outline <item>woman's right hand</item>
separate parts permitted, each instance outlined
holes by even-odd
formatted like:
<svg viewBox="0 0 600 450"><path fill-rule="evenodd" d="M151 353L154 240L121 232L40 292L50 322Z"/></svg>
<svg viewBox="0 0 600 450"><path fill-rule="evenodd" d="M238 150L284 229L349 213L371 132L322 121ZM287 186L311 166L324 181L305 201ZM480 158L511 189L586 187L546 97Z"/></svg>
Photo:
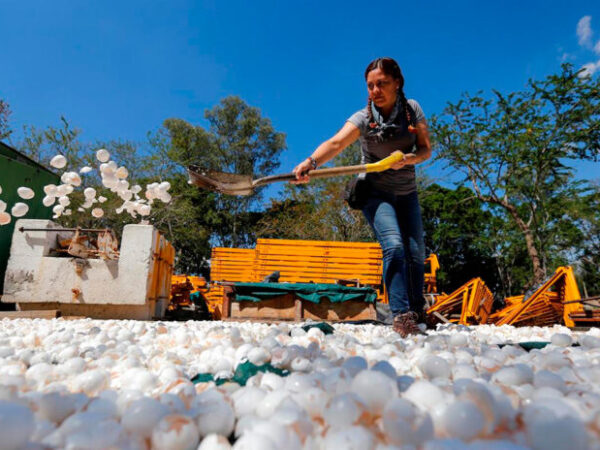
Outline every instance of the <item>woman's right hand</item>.
<svg viewBox="0 0 600 450"><path fill-rule="evenodd" d="M297 179L289 182L295 184L302 184L307 183L311 180L307 174L307 172L313 168L311 160L307 158L293 169L293 173L294 173Z"/></svg>

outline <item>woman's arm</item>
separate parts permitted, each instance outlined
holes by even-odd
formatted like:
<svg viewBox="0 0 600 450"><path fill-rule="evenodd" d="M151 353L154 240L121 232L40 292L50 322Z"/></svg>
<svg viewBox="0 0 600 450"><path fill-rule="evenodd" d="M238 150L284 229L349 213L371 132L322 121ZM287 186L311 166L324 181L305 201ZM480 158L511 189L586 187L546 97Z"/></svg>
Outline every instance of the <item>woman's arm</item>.
<svg viewBox="0 0 600 450"><path fill-rule="evenodd" d="M296 166L293 171L296 174L297 182L309 182L309 177L302 174L313 168L313 164L310 158L314 158L318 167L332 159L359 138L360 134L360 129L350 122L346 122L342 128L331 138L320 144L311 156Z"/></svg>
<svg viewBox="0 0 600 450"><path fill-rule="evenodd" d="M428 129L426 120L422 120L416 124L417 135L416 136L416 140L417 152L406 154L403 160L391 166L391 168L396 170L407 165L415 165L425 161L430 158L432 153Z"/></svg>

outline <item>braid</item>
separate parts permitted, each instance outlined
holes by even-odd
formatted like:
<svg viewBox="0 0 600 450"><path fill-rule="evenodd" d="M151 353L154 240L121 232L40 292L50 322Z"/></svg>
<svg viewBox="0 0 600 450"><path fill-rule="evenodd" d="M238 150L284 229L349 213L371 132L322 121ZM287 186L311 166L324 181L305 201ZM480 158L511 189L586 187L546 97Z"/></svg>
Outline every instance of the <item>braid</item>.
<svg viewBox="0 0 600 450"><path fill-rule="evenodd" d="M372 101L370 97L368 98L367 107L367 111L368 125L370 128L374 128L373 116L372 111Z"/></svg>
<svg viewBox="0 0 600 450"><path fill-rule="evenodd" d="M415 126L416 124L416 117L414 117L414 113L412 112L412 108L409 107L408 102L402 89L398 89L398 94L397 94L400 98L401 104L405 112L408 125L408 132L415 134L417 131Z"/></svg>

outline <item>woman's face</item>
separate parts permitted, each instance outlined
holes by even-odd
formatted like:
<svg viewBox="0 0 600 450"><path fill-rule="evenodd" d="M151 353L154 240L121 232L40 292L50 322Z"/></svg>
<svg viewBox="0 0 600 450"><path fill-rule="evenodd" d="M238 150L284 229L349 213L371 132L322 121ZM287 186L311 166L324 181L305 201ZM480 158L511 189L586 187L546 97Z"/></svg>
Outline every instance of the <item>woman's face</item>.
<svg viewBox="0 0 600 450"><path fill-rule="evenodd" d="M400 82L389 75L386 75L381 69L377 68L368 73L367 78L367 86L369 97L378 108L385 110L393 108L396 100L396 95Z"/></svg>

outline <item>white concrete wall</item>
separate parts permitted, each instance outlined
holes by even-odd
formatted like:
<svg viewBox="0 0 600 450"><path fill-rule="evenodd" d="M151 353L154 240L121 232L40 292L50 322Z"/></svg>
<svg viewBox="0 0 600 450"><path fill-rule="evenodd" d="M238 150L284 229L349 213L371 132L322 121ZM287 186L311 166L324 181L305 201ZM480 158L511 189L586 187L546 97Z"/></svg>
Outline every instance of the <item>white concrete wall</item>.
<svg viewBox="0 0 600 450"><path fill-rule="evenodd" d="M170 280L165 287L164 279L157 292L155 269L158 257L157 251L164 240L152 225L125 225L120 250L120 258L116 261L108 260L50 256L52 249L57 247L57 233L41 231L33 232L19 232L19 228L55 228L59 227L50 220L21 219L17 221L11 247L11 252L5 277L3 302L24 304L33 303L92 305L128 305L147 306L151 303L158 302L158 312L162 315L168 302ZM73 233L60 233L62 238L70 237Z"/></svg>

